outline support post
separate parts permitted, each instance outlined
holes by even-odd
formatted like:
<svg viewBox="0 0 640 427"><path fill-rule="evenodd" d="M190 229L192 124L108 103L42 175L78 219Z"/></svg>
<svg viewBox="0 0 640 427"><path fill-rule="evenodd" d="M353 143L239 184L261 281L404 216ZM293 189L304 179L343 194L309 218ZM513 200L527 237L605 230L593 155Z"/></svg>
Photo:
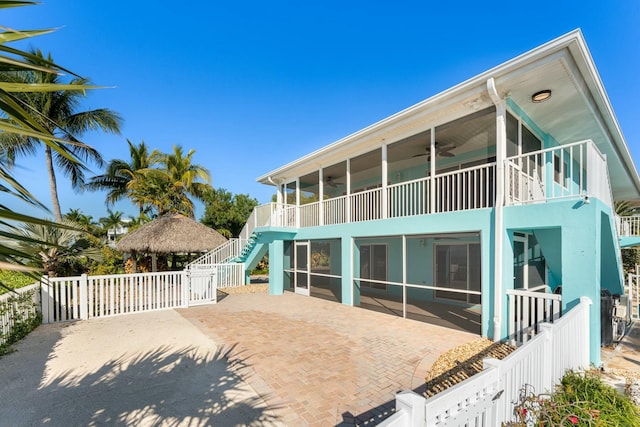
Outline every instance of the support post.
<svg viewBox="0 0 640 427"><path fill-rule="evenodd" d="M79 291L79 300L80 320L87 320L89 316L88 315L88 278L87 274L82 274L81 277Z"/></svg>
<svg viewBox="0 0 640 427"><path fill-rule="evenodd" d="M350 224L351 220L351 180L350 161L349 157L346 161L346 184L345 182L346 190L346 208L345 206L346 213L346 217L345 222Z"/></svg>
<svg viewBox="0 0 640 427"><path fill-rule="evenodd" d="M388 209L388 196L387 192L388 178L388 172L387 149L387 145L383 142L381 149L381 158L382 162L381 169L382 169L381 174L381 218L386 220Z"/></svg>
<svg viewBox="0 0 640 427"><path fill-rule="evenodd" d="M319 175L319 183L318 181L319 189L319 193L318 195L319 199L318 210L319 214L318 223L320 226L324 225L324 184L323 169L324 168L320 167L318 177Z"/></svg>
<svg viewBox="0 0 640 427"><path fill-rule="evenodd" d="M48 275L41 278L41 302L43 322L45 324L54 322L54 296L53 289L49 281Z"/></svg>
<svg viewBox="0 0 640 427"><path fill-rule="evenodd" d="M408 421L407 425L412 426L421 426L425 425L426 413L426 399L422 396L412 391L402 391L396 395L396 412L403 411L408 414Z"/></svg>
<svg viewBox="0 0 640 427"><path fill-rule="evenodd" d="M430 133L431 137L430 144L430 177L429 181L430 191L430 206L429 213L436 213L436 182L435 178L436 170L436 149L435 145L436 141L435 132L435 127L432 127Z"/></svg>
<svg viewBox="0 0 640 427"><path fill-rule="evenodd" d="M493 333L493 340L497 342L502 338L502 324L504 292L503 287L503 216L504 194L504 162L506 155L506 107L505 102L498 94L494 79L492 78L487 80L487 88L489 95L496 107L496 196L494 212L494 306Z"/></svg>

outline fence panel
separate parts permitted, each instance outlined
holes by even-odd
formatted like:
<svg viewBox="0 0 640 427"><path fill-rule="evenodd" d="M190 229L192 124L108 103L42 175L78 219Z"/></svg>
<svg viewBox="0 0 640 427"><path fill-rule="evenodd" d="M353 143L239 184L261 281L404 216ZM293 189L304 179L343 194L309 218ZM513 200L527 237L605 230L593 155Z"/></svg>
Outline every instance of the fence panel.
<svg viewBox="0 0 640 427"><path fill-rule="evenodd" d="M553 385L558 383L567 370L577 370L589 367L589 308L592 301L583 297L579 304L554 323L539 325L540 333L502 360L484 359L484 371L428 399L412 392L404 392L397 395L396 406L398 414L391 417L380 425L387 427L405 427L423 425L428 427L461 426L498 426L513 419L513 408L521 401L520 393L525 386L537 393L549 392ZM419 423L412 417L419 414Z"/></svg>
<svg viewBox="0 0 640 427"><path fill-rule="evenodd" d="M21 322L30 319L35 319L40 311L41 302L40 293L40 284L36 283L31 285L16 289L12 292L0 295L0 345L5 344L15 327L17 322Z"/></svg>
<svg viewBox="0 0 640 427"><path fill-rule="evenodd" d="M509 303L509 340L512 345L519 345L526 342L538 333L539 325L546 322L553 322L561 316L561 295L517 289L506 291Z"/></svg>

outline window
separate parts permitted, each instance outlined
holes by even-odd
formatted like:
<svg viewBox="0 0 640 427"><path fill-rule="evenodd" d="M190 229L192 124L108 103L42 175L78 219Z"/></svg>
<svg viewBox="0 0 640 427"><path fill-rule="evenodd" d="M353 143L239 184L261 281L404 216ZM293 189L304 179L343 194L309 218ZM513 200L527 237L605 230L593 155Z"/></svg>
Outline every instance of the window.
<svg viewBox="0 0 640 427"><path fill-rule="evenodd" d="M387 244L368 244L360 246L360 278L375 281L387 281ZM372 288L372 289L387 290L387 284L371 282L365 280L361 280L361 286Z"/></svg>
<svg viewBox="0 0 640 427"><path fill-rule="evenodd" d="M435 248L435 285L439 288L448 288L459 292L455 292L438 289L436 292L436 297L473 303L480 303L480 295L468 294L467 291L481 291L481 258L480 245L475 243L466 244L462 243L459 244L437 244Z"/></svg>

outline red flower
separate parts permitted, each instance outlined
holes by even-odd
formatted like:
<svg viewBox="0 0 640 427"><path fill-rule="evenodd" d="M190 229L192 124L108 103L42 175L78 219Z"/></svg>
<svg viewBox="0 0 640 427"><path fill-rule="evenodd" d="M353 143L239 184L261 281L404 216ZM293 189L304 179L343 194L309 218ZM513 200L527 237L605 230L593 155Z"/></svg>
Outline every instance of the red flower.
<svg viewBox="0 0 640 427"><path fill-rule="evenodd" d="M579 421L577 417L573 415L571 416L569 416L568 419L572 424L577 425Z"/></svg>

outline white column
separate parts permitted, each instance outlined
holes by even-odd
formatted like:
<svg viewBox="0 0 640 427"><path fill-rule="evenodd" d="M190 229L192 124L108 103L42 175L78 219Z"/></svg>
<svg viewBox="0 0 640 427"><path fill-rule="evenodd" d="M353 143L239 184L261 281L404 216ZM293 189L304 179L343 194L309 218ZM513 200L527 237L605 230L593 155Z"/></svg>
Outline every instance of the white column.
<svg viewBox="0 0 640 427"><path fill-rule="evenodd" d="M295 184L296 186L295 191L296 205L295 209L296 215L295 221L296 225L296 228L300 228L300 179L296 178Z"/></svg>
<svg viewBox="0 0 640 427"><path fill-rule="evenodd" d="M277 187L276 199L276 203L279 205L283 203L283 188L284 184L278 184Z"/></svg>
<svg viewBox="0 0 640 427"><path fill-rule="evenodd" d="M346 190L346 221L344 222L351 223L351 184L350 161L349 157L346 161L346 184L345 182Z"/></svg>
<svg viewBox="0 0 640 427"><path fill-rule="evenodd" d="M435 145L436 141L435 136L435 127L432 127L430 133L431 137L430 144L430 178L429 182L430 188L430 208L429 213L436 213L436 180L435 182L436 166L435 164L436 160L436 152Z"/></svg>
<svg viewBox="0 0 640 427"><path fill-rule="evenodd" d="M506 156L506 106L504 100L499 96L496 88L494 78L487 79L487 90L496 108L496 192L494 224L494 306L493 333L493 340L498 342L501 338L501 326L504 294L503 283L503 217L504 195L504 163Z"/></svg>
<svg viewBox="0 0 640 427"><path fill-rule="evenodd" d="M319 196L318 194L319 200L318 210L319 214L319 225L324 225L324 202L323 204L324 198L324 183L323 168L321 167L320 166L318 175L319 177Z"/></svg>
<svg viewBox="0 0 640 427"><path fill-rule="evenodd" d="M381 191L381 218L385 219L387 218L388 204L387 186L388 180L388 173L387 150L387 145L383 142L382 147L381 145L382 169L381 178L382 182Z"/></svg>
<svg viewBox="0 0 640 427"><path fill-rule="evenodd" d="M406 235L402 234L402 272L403 306L403 318L406 318L406 308L407 300L406 302L407 296L406 288L407 280L407 242Z"/></svg>

